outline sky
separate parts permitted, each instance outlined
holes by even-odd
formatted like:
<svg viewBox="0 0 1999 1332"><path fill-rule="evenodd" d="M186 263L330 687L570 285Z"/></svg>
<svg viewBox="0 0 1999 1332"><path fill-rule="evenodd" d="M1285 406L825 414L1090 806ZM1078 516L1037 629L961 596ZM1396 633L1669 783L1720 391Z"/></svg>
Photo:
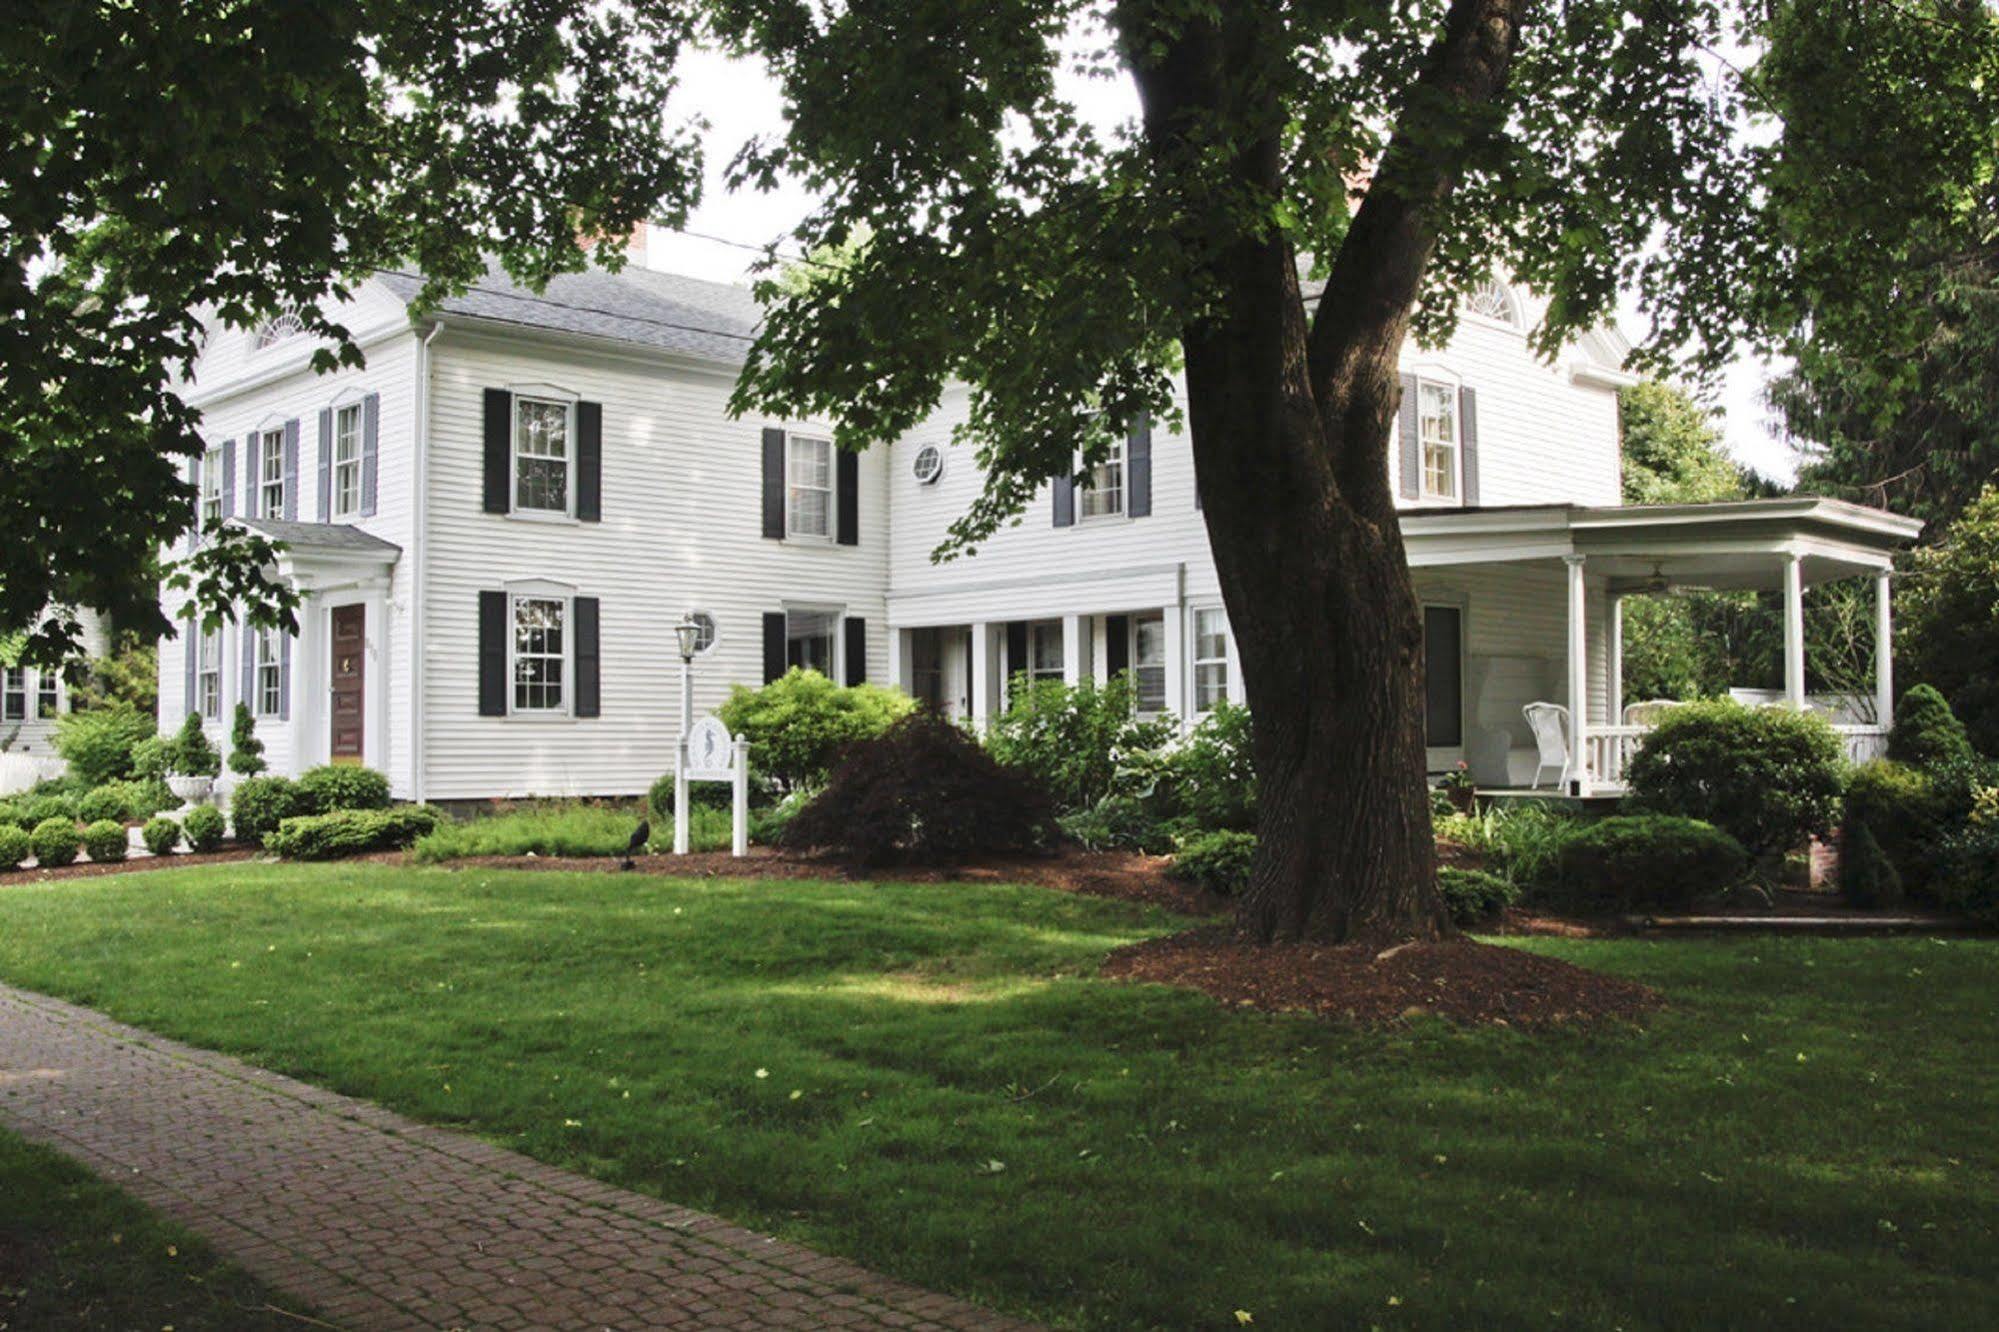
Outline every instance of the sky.
<svg viewBox="0 0 1999 1332"><path fill-rule="evenodd" d="M782 238L813 207L813 195L791 182L770 193L728 191L724 179L728 162L738 146L755 137L784 132L783 100L776 84L759 64L731 59L711 50L685 53L680 62L681 85L669 110L682 116L699 113L710 122L705 200L678 234L655 226L649 232L646 263L651 268L718 281L742 281L765 243ZM1737 460L1765 475L1789 481L1796 464L1789 445L1772 434L1761 396L1768 369L1761 361L1739 356L1712 396L1727 447ZM1129 83L1071 77L1064 79L1064 88L1087 120L1106 127L1137 115L1137 96ZM1642 334L1647 323L1628 297L1620 311L1620 324L1629 335Z"/></svg>

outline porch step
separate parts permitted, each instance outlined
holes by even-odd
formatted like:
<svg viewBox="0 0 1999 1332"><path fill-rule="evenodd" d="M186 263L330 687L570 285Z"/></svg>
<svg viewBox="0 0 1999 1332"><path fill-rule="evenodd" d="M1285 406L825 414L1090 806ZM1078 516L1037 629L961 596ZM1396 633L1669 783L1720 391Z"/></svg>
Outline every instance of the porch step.
<svg viewBox="0 0 1999 1332"><path fill-rule="evenodd" d="M1625 924L1642 932L1662 934L1707 932L1758 934L1886 935L1928 932L1982 932L1989 928L1965 917L1940 914L1904 913L1864 915L1676 915L1670 916L1636 915L1625 917Z"/></svg>

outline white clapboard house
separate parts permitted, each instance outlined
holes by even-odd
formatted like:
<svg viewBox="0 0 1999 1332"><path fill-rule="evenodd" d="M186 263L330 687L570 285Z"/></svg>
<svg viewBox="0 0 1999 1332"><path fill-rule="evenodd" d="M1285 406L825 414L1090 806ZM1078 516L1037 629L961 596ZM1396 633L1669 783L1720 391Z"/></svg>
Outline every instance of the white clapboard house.
<svg viewBox="0 0 1999 1332"><path fill-rule="evenodd" d="M639 793L670 765L680 717L674 624L698 616L706 643L694 666L698 711L798 664L846 681L889 682L975 723L994 715L1015 672L1072 680L1131 670L1145 706L1190 722L1242 689L1183 437L1144 429L1081 485L1061 482L971 558L933 564L930 554L982 483L974 459L950 440L962 394L896 446L855 456L831 448L827 421L733 419L726 404L759 315L745 290L634 268L561 277L537 296L495 274L425 317L411 318L416 276L387 272L364 284L342 316L366 352L366 369L313 374L311 341L284 318L252 333L214 328L189 387L209 444L197 472L204 519L246 524L285 542L279 572L305 595L296 638L229 627L161 645L162 726L198 709L222 736L237 700L250 702L275 771L353 760L383 769L402 799ZM1619 687L1619 599L1683 586L1784 589L1788 614L1787 697L1803 704L1802 599L1814 583L1871 576L1886 636L1890 557L1917 525L1887 513L1815 498L1650 508L1621 506L1618 395L1627 347L1612 330L1589 335L1550 363L1528 349L1528 295L1495 284L1477 293L1448 348L1404 352L1404 405L1392 467L1428 637L1428 722L1433 770L1467 761L1483 785L1527 785L1539 758L1525 706L1551 703L1562 770L1540 774L1584 793L1615 790L1644 725ZM1873 724L1845 724L1852 752L1871 753L1888 718L1885 678Z"/></svg>

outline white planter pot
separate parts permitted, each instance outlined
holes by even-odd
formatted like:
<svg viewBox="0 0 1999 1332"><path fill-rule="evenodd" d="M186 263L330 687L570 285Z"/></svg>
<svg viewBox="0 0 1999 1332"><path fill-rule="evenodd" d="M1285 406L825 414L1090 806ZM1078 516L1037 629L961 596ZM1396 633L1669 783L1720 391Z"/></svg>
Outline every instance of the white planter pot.
<svg viewBox="0 0 1999 1332"><path fill-rule="evenodd" d="M170 774L165 779L169 789L186 807L206 802L213 788L214 778L202 775L190 775Z"/></svg>

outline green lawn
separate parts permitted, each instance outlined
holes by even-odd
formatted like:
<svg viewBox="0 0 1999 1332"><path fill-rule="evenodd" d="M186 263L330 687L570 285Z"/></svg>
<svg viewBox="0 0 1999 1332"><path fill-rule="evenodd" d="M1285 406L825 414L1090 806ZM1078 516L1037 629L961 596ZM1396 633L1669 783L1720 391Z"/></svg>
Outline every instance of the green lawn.
<svg viewBox="0 0 1999 1332"><path fill-rule="evenodd" d="M1999 1322L1999 944L1982 941L1536 942L1532 947L1659 985L1673 1005L1646 1028L1536 1034L1421 1024L1387 1033L1224 1009L1195 994L1095 980L1107 949L1181 924L1159 912L1028 888L800 883L236 864L0 890L0 976L437 1122L464 1125L539 1157L737 1219L1014 1312L1077 1327L1235 1327L1241 1309L1261 1328L1400 1327L1980 1326Z"/></svg>
<svg viewBox="0 0 1999 1332"><path fill-rule="evenodd" d="M310 1326L283 1312L298 1313L304 1305L271 1293L241 1271L218 1260L201 1242L55 1153L0 1130L0 1329L64 1329L70 1332L123 1332L127 1329L212 1329L223 1332Z"/></svg>

